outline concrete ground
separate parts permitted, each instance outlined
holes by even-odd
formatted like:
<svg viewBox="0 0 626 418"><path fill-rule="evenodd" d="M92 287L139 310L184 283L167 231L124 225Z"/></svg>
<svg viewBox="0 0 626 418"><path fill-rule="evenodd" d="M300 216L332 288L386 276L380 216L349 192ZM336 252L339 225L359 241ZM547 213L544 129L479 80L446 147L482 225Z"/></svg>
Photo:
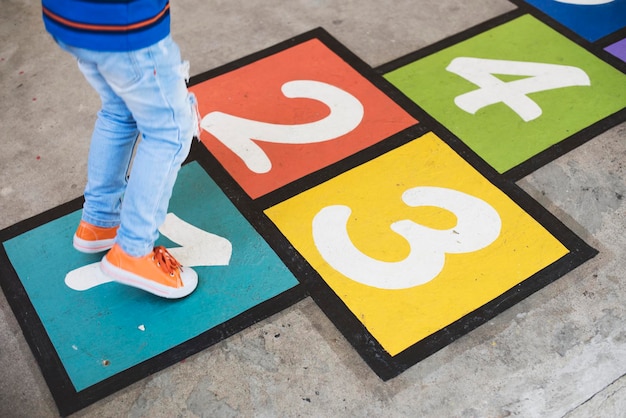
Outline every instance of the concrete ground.
<svg viewBox="0 0 626 418"><path fill-rule="evenodd" d="M622 123L521 180L518 184L600 253L597 257L385 384L373 373L310 298L184 361L134 384L74 414L78 417L363 416L502 417L626 417L626 202L626 123ZM88 139L99 102L70 58L56 47L43 28L38 0L3 0L0 12L0 65L2 148L0 155L0 230L81 195L85 180ZM433 0L384 2L373 0L312 0L251 2L242 0L177 0L172 3L173 34L196 75L317 27L321 26L371 66L380 65L516 8L507 0ZM4 295L0 297L0 417L54 417L59 413Z"/></svg>

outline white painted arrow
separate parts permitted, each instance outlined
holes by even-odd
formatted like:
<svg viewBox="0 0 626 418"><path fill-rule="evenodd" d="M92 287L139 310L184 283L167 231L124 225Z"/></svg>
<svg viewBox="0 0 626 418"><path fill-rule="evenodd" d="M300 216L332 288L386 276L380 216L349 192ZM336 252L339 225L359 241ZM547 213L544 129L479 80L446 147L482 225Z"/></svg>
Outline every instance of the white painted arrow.
<svg viewBox="0 0 626 418"><path fill-rule="evenodd" d="M167 238L182 246L168 249L171 255L175 258L184 266L224 266L229 264L232 253L232 246L229 240L198 228L182 220L172 213L169 213L159 230ZM84 291L111 281L111 279L102 273L98 261L71 271L66 275L65 280L66 285L75 291Z"/></svg>

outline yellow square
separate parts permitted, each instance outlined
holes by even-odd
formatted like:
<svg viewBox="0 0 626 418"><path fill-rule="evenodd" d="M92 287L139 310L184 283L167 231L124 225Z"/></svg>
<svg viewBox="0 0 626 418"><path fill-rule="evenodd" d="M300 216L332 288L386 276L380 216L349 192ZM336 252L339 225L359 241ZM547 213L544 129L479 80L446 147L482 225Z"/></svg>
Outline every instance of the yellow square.
<svg viewBox="0 0 626 418"><path fill-rule="evenodd" d="M435 135L430 133L266 210L267 215L388 353L394 356L494 299L568 253L567 249L542 226Z"/></svg>

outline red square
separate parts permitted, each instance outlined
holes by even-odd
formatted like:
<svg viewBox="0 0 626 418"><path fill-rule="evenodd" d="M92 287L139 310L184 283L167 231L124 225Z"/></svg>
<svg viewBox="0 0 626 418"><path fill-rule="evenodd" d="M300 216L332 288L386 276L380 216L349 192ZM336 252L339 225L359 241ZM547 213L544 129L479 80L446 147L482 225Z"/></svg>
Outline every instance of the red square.
<svg viewBox="0 0 626 418"><path fill-rule="evenodd" d="M318 39L311 39L191 87L198 100L202 124L201 141L252 198L260 197L308 174L330 165L416 124L416 120L371 82Z"/></svg>

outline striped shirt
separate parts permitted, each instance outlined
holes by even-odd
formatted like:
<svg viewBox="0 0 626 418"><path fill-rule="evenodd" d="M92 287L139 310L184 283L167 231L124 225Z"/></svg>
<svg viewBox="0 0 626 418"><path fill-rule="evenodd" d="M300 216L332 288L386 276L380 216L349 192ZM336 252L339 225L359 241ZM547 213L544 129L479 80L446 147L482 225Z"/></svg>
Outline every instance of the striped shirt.
<svg viewBox="0 0 626 418"><path fill-rule="evenodd" d="M161 40L170 33L170 6L168 0L42 0L43 21L46 29L52 36L69 45L81 48L100 51L131 51L149 46Z"/></svg>

